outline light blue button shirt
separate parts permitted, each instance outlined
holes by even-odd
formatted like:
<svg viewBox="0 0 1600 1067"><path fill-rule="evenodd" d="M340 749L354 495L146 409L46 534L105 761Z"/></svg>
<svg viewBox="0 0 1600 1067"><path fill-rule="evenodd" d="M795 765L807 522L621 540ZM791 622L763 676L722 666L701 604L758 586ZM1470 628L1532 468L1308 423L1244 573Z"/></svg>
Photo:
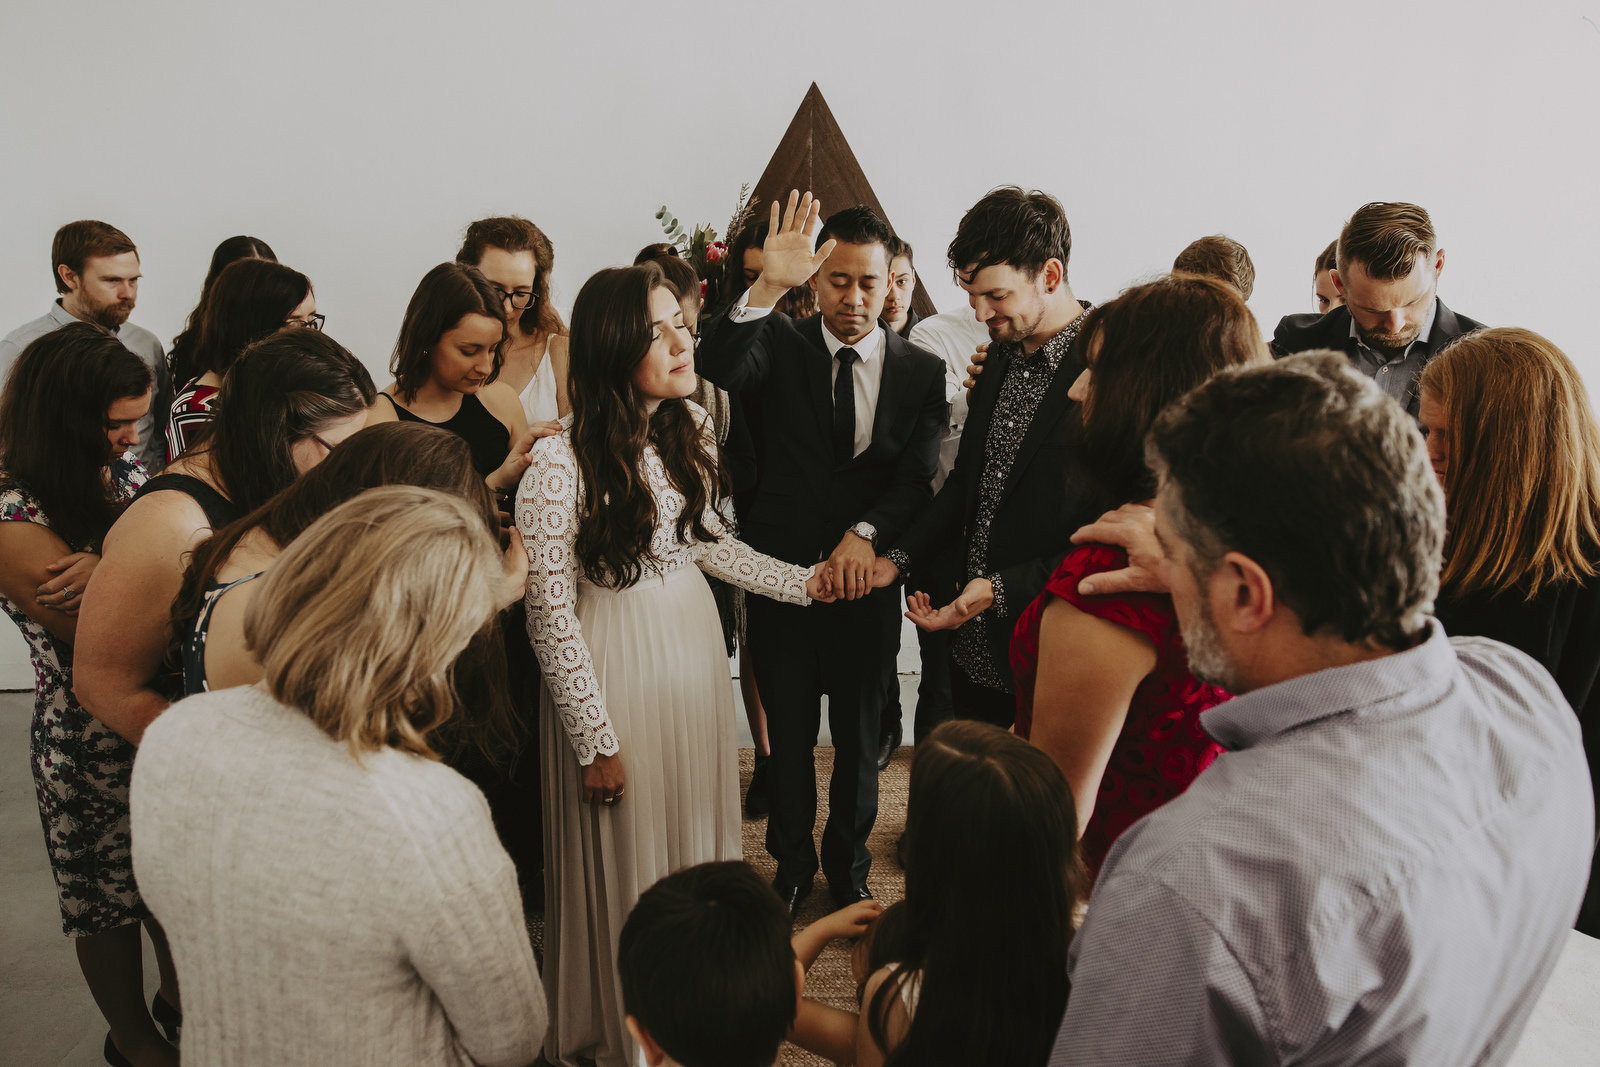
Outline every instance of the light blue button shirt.
<svg viewBox="0 0 1600 1067"><path fill-rule="evenodd" d="M1112 846L1069 958L1072 988L1051 1064L1499 1064L1507 1061L1568 936L1586 886L1594 840L1593 798L1578 721L1549 674L1526 654L1484 638L1448 639L1436 621L1424 643L1400 654L1306 675L1247 694L1202 713L1202 726L1228 750L1180 796L1134 825Z"/></svg>

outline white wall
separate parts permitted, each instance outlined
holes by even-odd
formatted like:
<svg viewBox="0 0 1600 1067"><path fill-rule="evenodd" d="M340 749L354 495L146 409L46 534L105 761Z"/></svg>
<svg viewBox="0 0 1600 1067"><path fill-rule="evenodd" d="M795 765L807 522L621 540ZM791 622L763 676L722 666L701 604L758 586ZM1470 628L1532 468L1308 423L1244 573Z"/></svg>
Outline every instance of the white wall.
<svg viewBox="0 0 1600 1067"><path fill-rule="evenodd" d="M757 178L810 81L817 81L893 222L917 246L929 291L944 309L960 301L941 258L961 212L989 187L1009 181L1051 190L1065 202L1076 235L1070 277L1079 294L1099 301L1169 263L1192 237L1223 231L1247 244L1259 271L1253 306L1267 331L1281 314L1311 309L1310 263L1353 208L1370 199L1409 199L1429 207L1449 256L1441 292L1450 305L1490 323L1528 325L1560 343L1596 383L1600 362L1585 321L1600 285L1600 199L1595 196L1600 85L1600 0L1429 3L1105 2L858 4L437 2L64 4L9 0L0 11L0 328L39 315L52 297L47 258L53 229L79 216L111 220L140 243L146 277L135 320L169 339L183 324L216 241L237 231L257 234L313 279L330 331L382 375L405 302L424 271L452 255L466 221L493 212L525 213L546 229L556 246L555 297L568 305L585 276L656 239L655 206L722 227L742 182Z"/></svg>

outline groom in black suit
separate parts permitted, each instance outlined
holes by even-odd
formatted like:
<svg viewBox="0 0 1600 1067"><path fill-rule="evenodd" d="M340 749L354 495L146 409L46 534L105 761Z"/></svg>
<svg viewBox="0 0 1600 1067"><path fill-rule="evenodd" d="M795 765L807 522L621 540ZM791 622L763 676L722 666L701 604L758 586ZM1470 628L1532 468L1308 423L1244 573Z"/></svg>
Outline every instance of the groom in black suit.
<svg viewBox="0 0 1600 1067"><path fill-rule="evenodd" d="M721 387L754 398L763 421L762 476L740 534L752 547L788 562L828 568L839 602L801 608L754 596L747 601L749 637L770 737L768 851L778 860L775 887L794 913L811 887L820 862L812 837L816 814L815 748L825 694L835 754L820 863L838 905L865 898L871 856L865 844L877 811L877 748L885 666L899 650L899 613L896 589L872 589L868 581L879 544L893 543L929 498L946 411L943 361L884 329L878 321L890 280L891 230L872 210L861 205L836 213L823 224L820 249L811 251L821 205L792 192L781 222L775 202L759 280L697 353L700 373ZM771 309L787 291L810 280L821 314L797 321Z"/></svg>
<svg viewBox="0 0 1600 1067"><path fill-rule="evenodd" d="M1317 348L1344 352L1354 368L1369 376L1415 418L1420 412L1416 383L1425 364L1452 339L1484 325L1447 308L1435 293L1445 258L1425 208L1404 202L1374 202L1357 209L1341 232L1332 278L1346 305L1321 315L1297 314L1280 320L1270 347L1280 357Z"/></svg>

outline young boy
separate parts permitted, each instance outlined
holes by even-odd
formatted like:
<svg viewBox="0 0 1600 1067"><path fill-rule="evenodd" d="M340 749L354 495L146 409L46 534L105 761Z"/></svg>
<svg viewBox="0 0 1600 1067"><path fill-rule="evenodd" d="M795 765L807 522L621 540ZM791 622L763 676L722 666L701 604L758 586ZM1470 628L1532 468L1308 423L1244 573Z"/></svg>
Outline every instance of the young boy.
<svg viewBox="0 0 1600 1067"><path fill-rule="evenodd" d="M719 862L696 865L663 878L641 896L622 929L618 958L627 1029L639 1046L641 1063L653 1067L668 1063L684 1067L771 1067L794 1020L805 975L791 943L791 916L771 887L744 862Z"/></svg>

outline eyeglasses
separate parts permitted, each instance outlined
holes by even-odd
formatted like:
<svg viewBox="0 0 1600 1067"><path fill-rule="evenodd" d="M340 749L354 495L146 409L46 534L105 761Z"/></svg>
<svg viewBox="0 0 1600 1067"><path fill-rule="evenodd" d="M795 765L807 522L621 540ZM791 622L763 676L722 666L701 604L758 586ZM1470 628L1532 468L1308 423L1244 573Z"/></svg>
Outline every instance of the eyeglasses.
<svg viewBox="0 0 1600 1067"><path fill-rule="evenodd" d="M296 326L321 331L326 320L326 316L321 313L313 313L304 319L292 317L285 320L284 326Z"/></svg>
<svg viewBox="0 0 1600 1067"><path fill-rule="evenodd" d="M534 303L535 295L532 291L519 290L508 292L499 286L491 283L492 287L503 302L508 303L514 308L520 310L527 310Z"/></svg>
<svg viewBox="0 0 1600 1067"><path fill-rule="evenodd" d="M311 434L311 439L317 444L323 447L329 454L336 447L317 434Z"/></svg>

